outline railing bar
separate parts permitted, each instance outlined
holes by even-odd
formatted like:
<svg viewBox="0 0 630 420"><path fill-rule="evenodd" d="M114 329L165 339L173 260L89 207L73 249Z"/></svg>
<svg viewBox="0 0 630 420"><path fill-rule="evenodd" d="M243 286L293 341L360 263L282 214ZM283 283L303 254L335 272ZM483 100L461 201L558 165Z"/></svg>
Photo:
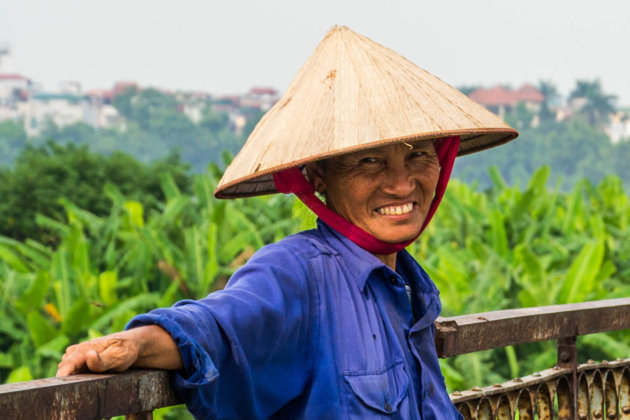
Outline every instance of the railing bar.
<svg viewBox="0 0 630 420"><path fill-rule="evenodd" d="M621 298L602 301L531 308L507 310L445 318L440 318L436 321L435 340L438 357L450 357L461 354L525 343L528 343L630 328L630 298Z"/></svg>
<svg viewBox="0 0 630 420"><path fill-rule="evenodd" d="M102 375L92 374L58 378L51 378L0 386L0 414L14 420L41 418L106 418L133 413L140 413L140 419L150 418L145 413L161 407L176 405L181 403L172 390L169 379L169 372L160 370L132 370L118 374Z"/></svg>
<svg viewBox="0 0 630 420"><path fill-rule="evenodd" d="M518 379L502 383L500 388L495 386L489 386L477 391L469 390L463 391L459 391L456 396L451 395L451 400L457 404L467 401L478 399L481 397L489 397L501 395L506 393L520 390L529 387L533 387L570 374L570 369L552 368Z"/></svg>
<svg viewBox="0 0 630 420"><path fill-rule="evenodd" d="M630 297L628 298L620 298L594 301L568 304L553 305L534 307L501 310L464 315L452 317L439 317L438 319L445 320L456 319L463 323L467 322L474 323L478 323L484 320L495 320L507 318L512 318L524 316L535 316L559 313L579 312L588 311L608 311L618 309L627 309L630 305Z"/></svg>

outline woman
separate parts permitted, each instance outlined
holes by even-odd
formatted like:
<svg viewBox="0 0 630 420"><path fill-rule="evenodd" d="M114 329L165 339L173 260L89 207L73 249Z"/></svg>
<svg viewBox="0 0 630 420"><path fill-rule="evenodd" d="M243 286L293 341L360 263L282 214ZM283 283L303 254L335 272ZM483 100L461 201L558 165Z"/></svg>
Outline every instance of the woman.
<svg viewBox="0 0 630 420"><path fill-rule="evenodd" d="M480 106L395 53L345 28L333 27L299 73L281 100L265 115L221 180L214 195L223 198L279 192L294 193L319 216L317 229L290 236L257 252L232 278L226 288L199 301L187 301L134 318L123 332L69 347L59 367L58 376L84 371L121 371L131 366L175 369L174 387L197 418L299 418L314 419L363 418L438 419L460 418L446 393L433 342L433 322L441 311L437 289L417 262L403 249L423 231L442 198L456 155L487 148L514 139L517 133ZM315 195L325 196L326 205Z"/></svg>

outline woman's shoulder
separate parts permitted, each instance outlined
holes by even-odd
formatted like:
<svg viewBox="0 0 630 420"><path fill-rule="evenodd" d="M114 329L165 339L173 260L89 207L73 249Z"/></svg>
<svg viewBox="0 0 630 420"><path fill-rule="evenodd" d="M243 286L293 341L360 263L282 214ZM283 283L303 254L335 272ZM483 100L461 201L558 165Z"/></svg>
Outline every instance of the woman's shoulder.
<svg viewBox="0 0 630 420"><path fill-rule="evenodd" d="M312 229L293 234L286 237L277 242L270 244L264 246L252 256L252 260L259 258L267 258L270 256L279 256L285 254L289 254L294 257L298 257L306 259L313 258L323 254L336 254L335 250L331 248L325 237L319 229Z"/></svg>
<svg viewBox="0 0 630 420"><path fill-rule="evenodd" d="M228 289L239 284L260 287L260 280L264 283L266 287L271 287L271 283L281 285L285 288L292 284L296 289L308 285L313 272L313 267L320 264L312 262L323 254L328 252L326 245L317 233L312 231L306 231L288 236L277 242L264 246L252 255L247 262L234 273L227 285Z"/></svg>

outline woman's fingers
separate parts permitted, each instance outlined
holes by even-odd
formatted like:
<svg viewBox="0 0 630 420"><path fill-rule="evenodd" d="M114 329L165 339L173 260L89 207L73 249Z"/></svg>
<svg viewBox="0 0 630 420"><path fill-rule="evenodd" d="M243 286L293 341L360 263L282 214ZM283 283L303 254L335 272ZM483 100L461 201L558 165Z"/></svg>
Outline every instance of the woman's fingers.
<svg viewBox="0 0 630 420"><path fill-rule="evenodd" d="M88 371L97 372L121 372L132 366L175 370L184 367L178 347L168 332L156 325L147 325L98 338L68 347L59 364L56 376L65 376Z"/></svg>
<svg viewBox="0 0 630 420"><path fill-rule="evenodd" d="M58 365L58 369L56 375L57 377L66 376L80 372L85 364L85 360L83 352L77 351L76 346L71 346L75 349L68 348L61 361Z"/></svg>
<svg viewBox="0 0 630 420"><path fill-rule="evenodd" d="M103 361L101 357L99 352L91 348L86 354L85 358L87 367L89 371L99 373L104 372L108 370L110 364L108 360Z"/></svg>
<svg viewBox="0 0 630 420"><path fill-rule="evenodd" d="M93 349L87 352L86 357L86 364L89 370L93 372L103 372L107 371L120 372L128 369L137 358L137 354L134 353L127 343L116 340L115 342L106 347L101 351L97 351Z"/></svg>
<svg viewBox="0 0 630 420"><path fill-rule="evenodd" d="M87 371L101 373L99 372L113 371L118 372L123 371L130 367L136 360L138 356L132 343L119 337L109 337L104 337L68 347L61 361L58 366L58 370L55 376L65 376Z"/></svg>

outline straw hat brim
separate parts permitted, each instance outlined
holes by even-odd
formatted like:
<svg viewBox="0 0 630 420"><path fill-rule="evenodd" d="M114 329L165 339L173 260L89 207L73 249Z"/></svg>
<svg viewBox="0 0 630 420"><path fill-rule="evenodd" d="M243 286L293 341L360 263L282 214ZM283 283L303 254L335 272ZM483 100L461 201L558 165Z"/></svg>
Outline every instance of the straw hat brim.
<svg viewBox="0 0 630 420"><path fill-rule="evenodd" d="M219 186L215 191L215 197L225 199L250 197L277 193L273 179L273 173L312 162L344 154L395 143L428 140L461 135L461 141L458 156L462 156L504 144L518 137L518 131L511 129L498 129L494 132L489 132L487 128L482 131L474 132L470 130L462 131L442 132L427 136L412 136L396 139L383 140L369 145L365 145L311 157L256 173Z"/></svg>
<svg viewBox="0 0 630 420"><path fill-rule="evenodd" d="M327 35L304 65L283 96L262 118L235 159L226 170L214 193L217 198L247 197L276 193L272 173L330 157L399 142L419 141L460 135L461 140L458 156L476 152L505 143L517 137L518 133L498 117L451 86L410 62L398 54L344 27L334 27Z"/></svg>

